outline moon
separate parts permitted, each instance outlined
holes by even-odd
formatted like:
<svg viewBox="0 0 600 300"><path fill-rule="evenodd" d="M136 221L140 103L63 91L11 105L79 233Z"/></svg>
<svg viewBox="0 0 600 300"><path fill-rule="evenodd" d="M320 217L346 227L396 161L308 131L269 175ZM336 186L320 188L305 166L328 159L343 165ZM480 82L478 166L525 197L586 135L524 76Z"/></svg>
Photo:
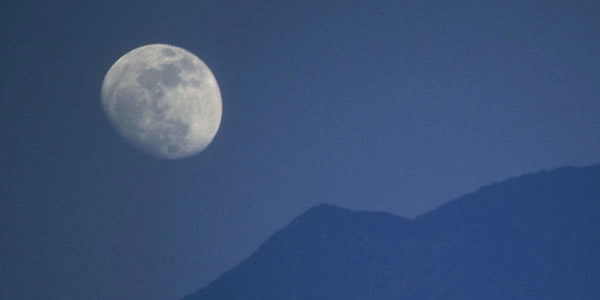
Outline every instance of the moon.
<svg viewBox="0 0 600 300"><path fill-rule="evenodd" d="M101 101L106 116L115 129L131 144L142 151L163 159L179 159L192 156L202 151L211 143L219 128L222 114L222 103L220 91L216 79L205 63L193 54L179 47L163 44L151 44L134 49L122 56L110 67L103 81L101 91Z"/></svg>

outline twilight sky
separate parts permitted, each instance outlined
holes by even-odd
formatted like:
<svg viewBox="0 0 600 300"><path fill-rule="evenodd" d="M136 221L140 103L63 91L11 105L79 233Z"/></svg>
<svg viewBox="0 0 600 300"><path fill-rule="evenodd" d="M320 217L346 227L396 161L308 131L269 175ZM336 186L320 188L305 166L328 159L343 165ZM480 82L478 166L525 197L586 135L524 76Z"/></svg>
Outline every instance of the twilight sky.
<svg viewBox="0 0 600 300"><path fill-rule="evenodd" d="M349 208L385 211L411 218L455 197L510 176L567 165L587 165L600 162L600 1L563 1L272 1L77 1L59 0L30 2L9 1L0 5L3 60L0 85L0 132L5 139L0 154L0 299L176 299L196 290L245 258L266 238L308 208L321 202ZM101 80L114 61L129 50L150 43L170 43L195 53L211 68L220 86L223 99L223 119L219 133L206 151L192 158L176 161L159 160L133 149L111 128L102 111L100 93Z"/></svg>

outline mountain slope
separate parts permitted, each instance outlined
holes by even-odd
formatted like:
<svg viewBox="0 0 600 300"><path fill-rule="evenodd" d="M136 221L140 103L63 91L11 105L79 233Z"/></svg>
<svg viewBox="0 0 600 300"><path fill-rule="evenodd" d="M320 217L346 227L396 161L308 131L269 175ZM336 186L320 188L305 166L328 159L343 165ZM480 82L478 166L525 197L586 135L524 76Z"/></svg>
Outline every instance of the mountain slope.
<svg viewBox="0 0 600 300"><path fill-rule="evenodd" d="M485 187L476 192L454 200L414 220L410 220L382 213L356 212L325 205L310 209L268 240L248 259L206 287L184 300L235 299L534 299L600 299L600 289L596 283L600 275L600 166L583 168L565 168L523 176Z"/></svg>

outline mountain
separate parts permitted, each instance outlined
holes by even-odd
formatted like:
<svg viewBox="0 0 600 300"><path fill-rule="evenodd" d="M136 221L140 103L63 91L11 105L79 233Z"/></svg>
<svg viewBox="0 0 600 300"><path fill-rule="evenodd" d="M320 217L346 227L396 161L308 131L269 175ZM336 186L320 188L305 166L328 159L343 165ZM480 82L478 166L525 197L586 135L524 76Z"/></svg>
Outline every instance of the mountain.
<svg viewBox="0 0 600 300"><path fill-rule="evenodd" d="M451 201L428 213L411 220L384 213L358 212L327 205L321 205L308 210L270 238L249 258L207 286L183 300L211 300L318 299L322 300L379 299L600 299L600 166L580 168L564 168L527 175L484 187L473 193Z"/></svg>

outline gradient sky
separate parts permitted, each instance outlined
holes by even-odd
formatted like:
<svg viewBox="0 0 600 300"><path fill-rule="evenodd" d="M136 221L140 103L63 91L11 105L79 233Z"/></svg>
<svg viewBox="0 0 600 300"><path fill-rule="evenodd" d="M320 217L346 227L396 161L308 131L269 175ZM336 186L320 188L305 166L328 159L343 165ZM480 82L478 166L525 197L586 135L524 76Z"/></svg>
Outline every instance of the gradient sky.
<svg viewBox="0 0 600 300"><path fill-rule="evenodd" d="M509 176L567 165L587 165L600 162L600 1L272 1L56 1L7 1L0 5L2 48L0 132L4 138L0 154L0 299L175 299L196 290L249 255L266 238L308 208L321 202L349 208L385 211L411 218L453 198ZM194 52L211 68L220 85L224 106L222 126L212 145L197 157L176 161L157 160L129 146L108 124L100 103L100 88L104 75L115 60L132 49L148 43L170 43Z"/></svg>

